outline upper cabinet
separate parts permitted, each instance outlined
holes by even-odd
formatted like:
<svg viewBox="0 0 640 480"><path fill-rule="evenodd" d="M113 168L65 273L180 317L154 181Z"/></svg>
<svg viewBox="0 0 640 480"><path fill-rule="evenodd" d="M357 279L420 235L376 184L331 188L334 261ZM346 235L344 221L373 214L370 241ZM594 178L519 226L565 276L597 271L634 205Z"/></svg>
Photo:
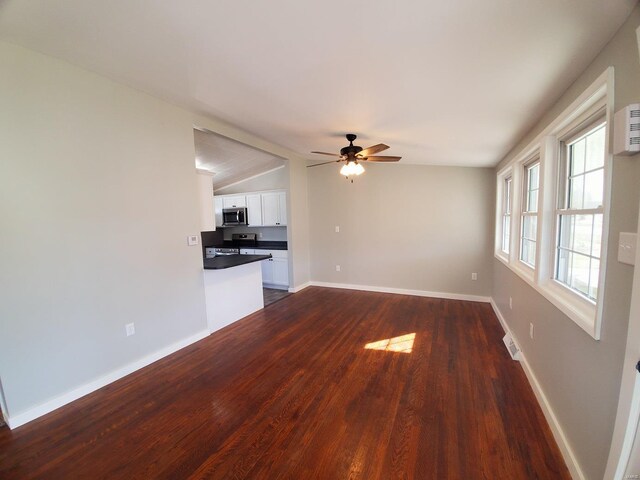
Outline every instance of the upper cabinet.
<svg viewBox="0 0 640 480"><path fill-rule="evenodd" d="M258 193L254 194L246 194L246 203L248 219L248 226L262 226L263 224L262 205L261 194Z"/></svg>
<svg viewBox="0 0 640 480"><path fill-rule="evenodd" d="M286 226L287 222L286 207L286 192L270 192L261 194L262 200L262 220L264 226Z"/></svg>
<svg viewBox="0 0 640 480"><path fill-rule="evenodd" d="M255 192L243 194L221 195L214 196L215 218L216 227L222 226L222 208L234 208L247 207L248 226L287 226L287 218L286 191L269 191L267 192Z"/></svg>
<svg viewBox="0 0 640 480"><path fill-rule="evenodd" d="M246 199L246 195L229 195L222 197L223 201L223 208L232 208L247 207Z"/></svg>

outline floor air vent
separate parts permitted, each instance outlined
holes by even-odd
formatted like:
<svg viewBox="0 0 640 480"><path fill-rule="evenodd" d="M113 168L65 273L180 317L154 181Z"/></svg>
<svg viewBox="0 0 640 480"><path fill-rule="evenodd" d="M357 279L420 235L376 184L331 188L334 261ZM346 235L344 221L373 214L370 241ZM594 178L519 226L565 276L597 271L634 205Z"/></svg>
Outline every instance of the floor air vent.
<svg viewBox="0 0 640 480"><path fill-rule="evenodd" d="M519 361L521 360L521 355L520 350L512 338L511 334L507 333L503 338L503 341L512 359Z"/></svg>

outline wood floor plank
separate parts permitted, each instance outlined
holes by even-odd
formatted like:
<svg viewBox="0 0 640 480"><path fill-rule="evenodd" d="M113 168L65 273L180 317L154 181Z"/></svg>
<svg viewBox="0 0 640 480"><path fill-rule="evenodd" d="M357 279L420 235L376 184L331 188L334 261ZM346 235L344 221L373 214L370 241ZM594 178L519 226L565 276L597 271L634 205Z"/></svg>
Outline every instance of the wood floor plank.
<svg viewBox="0 0 640 480"><path fill-rule="evenodd" d="M571 478L520 365L511 360L502 343L501 327L488 304L460 301L312 287L287 297L205 339L27 425L12 431L0 428L0 478L111 479L151 478L318 479L567 479ZM385 343L387 350L364 348L370 344L402 337L405 343ZM411 349L406 348L408 335L415 335Z"/></svg>

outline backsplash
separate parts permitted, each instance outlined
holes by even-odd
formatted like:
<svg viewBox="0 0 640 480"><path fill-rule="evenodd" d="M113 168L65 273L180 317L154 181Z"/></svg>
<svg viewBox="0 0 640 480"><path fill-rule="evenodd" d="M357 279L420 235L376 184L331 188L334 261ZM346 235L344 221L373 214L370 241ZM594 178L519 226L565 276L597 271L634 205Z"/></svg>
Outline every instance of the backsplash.
<svg viewBox="0 0 640 480"><path fill-rule="evenodd" d="M252 227L240 226L238 227L229 227L218 229L223 231L224 236L224 240L232 241L232 234L247 233L257 233L257 241L287 241L287 227Z"/></svg>

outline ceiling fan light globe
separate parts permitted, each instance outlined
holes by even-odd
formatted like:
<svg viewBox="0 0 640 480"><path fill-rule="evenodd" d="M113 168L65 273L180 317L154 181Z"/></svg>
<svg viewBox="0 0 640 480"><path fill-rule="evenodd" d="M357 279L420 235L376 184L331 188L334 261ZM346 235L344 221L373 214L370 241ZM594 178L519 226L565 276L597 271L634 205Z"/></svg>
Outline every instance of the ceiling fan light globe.
<svg viewBox="0 0 640 480"><path fill-rule="evenodd" d="M354 161L349 161L341 168L340 173L341 175L347 177L354 176L358 176L364 172L364 167L358 163Z"/></svg>

